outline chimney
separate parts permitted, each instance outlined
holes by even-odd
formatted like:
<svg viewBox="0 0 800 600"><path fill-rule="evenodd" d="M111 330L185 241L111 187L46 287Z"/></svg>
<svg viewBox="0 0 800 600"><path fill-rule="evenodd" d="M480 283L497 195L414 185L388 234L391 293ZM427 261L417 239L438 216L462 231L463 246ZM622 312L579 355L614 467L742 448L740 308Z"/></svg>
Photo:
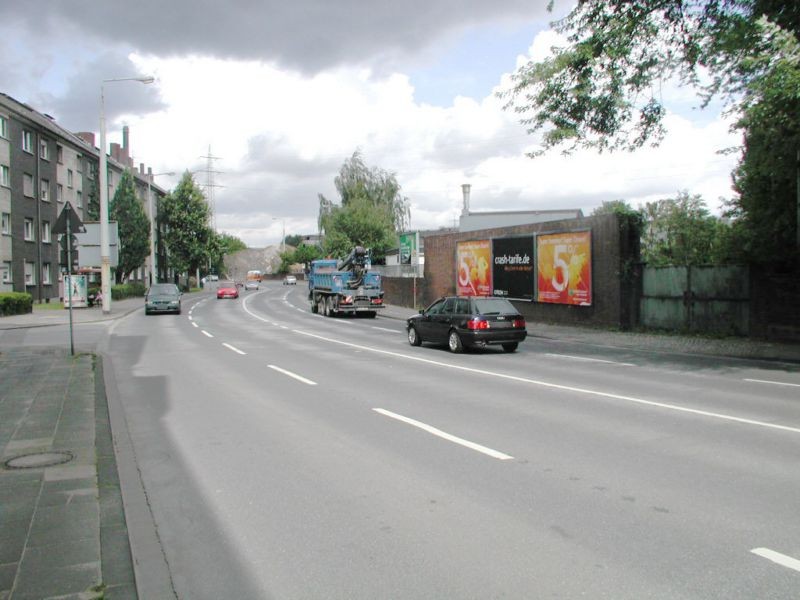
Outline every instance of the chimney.
<svg viewBox="0 0 800 600"><path fill-rule="evenodd" d="M145 172L145 168L144 163L140 163L139 166L139 174L142 176L144 176Z"/></svg>
<svg viewBox="0 0 800 600"><path fill-rule="evenodd" d="M75 135L94 148L95 146L95 134L91 132L77 132Z"/></svg>
<svg viewBox="0 0 800 600"><path fill-rule="evenodd" d="M127 155L129 151L129 126L125 125L123 127L123 141L122 146L123 150Z"/></svg>
<svg viewBox="0 0 800 600"><path fill-rule="evenodd" d="M469 205L471 184L462 184L463 204L462 215L465 216L469 215Z"/></svg>

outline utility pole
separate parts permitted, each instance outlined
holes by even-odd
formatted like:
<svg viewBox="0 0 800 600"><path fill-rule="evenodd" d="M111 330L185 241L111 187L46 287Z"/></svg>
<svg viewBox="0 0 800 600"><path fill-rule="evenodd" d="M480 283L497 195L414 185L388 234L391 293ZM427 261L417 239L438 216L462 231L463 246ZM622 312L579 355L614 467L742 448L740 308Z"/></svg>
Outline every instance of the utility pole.
<svg viewBox="0 0 800 600"><path fill-rule="evenodd" d="M214 188L220 186L214 183L214 174L220 174L220 171L215 171L213 167L213 161L220 160L220 157L212 156L211 147L209 144L208 150L208 154L199 158L206 159L206 169L198 172L205 172L206 176L206 184L201 184L205 189L206 197L211 212L212 222L212 226L216 234L217 229L216 214L214 196Z"/></svg>

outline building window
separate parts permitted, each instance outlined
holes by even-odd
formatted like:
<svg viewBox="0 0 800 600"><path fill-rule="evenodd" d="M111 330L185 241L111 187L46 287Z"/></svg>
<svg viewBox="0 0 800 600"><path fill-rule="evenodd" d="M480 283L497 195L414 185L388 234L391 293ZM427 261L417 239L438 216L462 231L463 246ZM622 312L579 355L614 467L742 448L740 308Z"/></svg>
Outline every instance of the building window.
<svg viewBox="0 0 800 600"><path fill-rule="evenodd" d="M59 164L63 164L63 146L57 144L56 148L57 150L57 161Z"/></svg>
<svg viewBox="0 0 800 600"><path fill-rule="evenodd" d="M8 139L8 119L4 116L0 115L0 137Z"/></svg>
<svg viewBox="0 0 800 600"><path fill-rule="evenodd" d="M33 181L33 177L31 174L25 173L23 175L23 192L24 196L29 197L33 197L33 187L34 189Z"/></svg>
<svg viewBox="0 0 800 600"><path fill-rule="evenodd" d="M44 243L51 243L51 230L49 221L42 221L42 227L41 238Z"/></svg>
<svg viewBox="0 0 800 600"><path fill-rule="evenodd" d="M35 265L33 262L29 262L25 261L25 286L31 286L36 285L35 272Z"/></svg>
<svg viewBox="0 0 800 600"><path fill-rule="evenodd" d="M31 131L23 130L22 135L22 149L27 152L32 154L33 152L32 135Z"/></svg>
<svg viewBox="0 0 800 600"><path fill-rule="evenodd" d="M63 202L63 185L61 184L57 184L57 201L59 202Z"/></svg>
<svg viewBox="0 0 800 600"><path fill-rule="evenodd" d="M2 283L12 283L12 265L10 261L3 262L2 277Z"/></svg>
<svg viewBox="0 0 800 600"><path fill-rule="evenodd" d="M83 202L82 191L78 190L77 193L76 200L76 204L78 208L83 208Z"/></svg>
<svg viewBox="0 0 800 600"><path fill-rule="evenodd" d="M50 155L49 154L49 147L47 141L42 139L40 142L40 158L44 160L49 160Z"/></svg>
<svg viewBox="0 0 800 600"><path fill-rule="evenodd" d="M10 173L8 165L0 165L0 185L7 187L10 187Z"/></svg>
<svg viewBox="0 0 800 600"><path fill-rule="evenodd" d="M49 180L45 179L41 179L40 184L40 197L42 201L50 202L49 191Z"/></svg>
<svg viewBox="0 0 800 600"><path fill-rule="evenodd" d="M72 188L73 186L73 171L70 169L68 169L67 174L67 184L68 188Z"/></svg>
<svg viewBox="0 0 800 600"><path fill-rule="evenodd" d="M2 234L8 235L11 233L10 228L10 214L3 212L2 215Z"/></svg>
<svg viewBox="0 0 800 600"><path fill-rule="evenodd" d="M34 223L32 218L25 218L24 223L24 241L35 241L34 227Z"/></svg>
<svg viewBox="0 0 800 600"><path fill-rule="evenodd" d="M50 285L52 281L51 278L51 263L42 263L42 275L41 273L42 280L43 285Z"/></svg>

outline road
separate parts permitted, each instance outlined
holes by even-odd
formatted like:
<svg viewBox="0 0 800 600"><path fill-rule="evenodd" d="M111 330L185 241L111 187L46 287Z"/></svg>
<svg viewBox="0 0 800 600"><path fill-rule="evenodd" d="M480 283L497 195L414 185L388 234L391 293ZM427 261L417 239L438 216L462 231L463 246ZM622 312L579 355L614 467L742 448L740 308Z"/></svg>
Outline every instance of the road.
<svg viewBox="0 0 800 600"><path fill-rule="evenodd" d="M137 463L179 598L796 598L800 596L800 377L797 367L750 361L675 356L596 347L530 337L514 355L492 350L455 356L441 348L408 346L401 321L386 319L330 319L309 313L303 289L271 283L236 300L217 300L209 294L186 302L182 316L134 314L84 335L111 359Z"/></svg>

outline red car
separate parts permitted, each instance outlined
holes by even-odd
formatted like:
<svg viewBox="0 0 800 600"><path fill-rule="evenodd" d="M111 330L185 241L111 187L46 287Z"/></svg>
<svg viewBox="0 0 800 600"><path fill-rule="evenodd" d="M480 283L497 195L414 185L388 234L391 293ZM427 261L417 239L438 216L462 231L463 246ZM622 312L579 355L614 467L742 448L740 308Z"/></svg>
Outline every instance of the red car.
<svg viewBox="0 0 800 600"><path fill-rule="evenodd" d="M232 281L219 281L217 289L217 299L230 298L235 299L239 297L239 293L237 284Z"/></svg>

